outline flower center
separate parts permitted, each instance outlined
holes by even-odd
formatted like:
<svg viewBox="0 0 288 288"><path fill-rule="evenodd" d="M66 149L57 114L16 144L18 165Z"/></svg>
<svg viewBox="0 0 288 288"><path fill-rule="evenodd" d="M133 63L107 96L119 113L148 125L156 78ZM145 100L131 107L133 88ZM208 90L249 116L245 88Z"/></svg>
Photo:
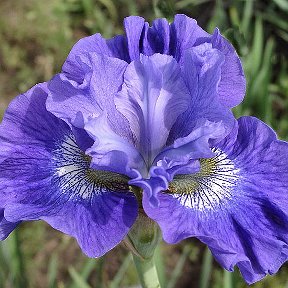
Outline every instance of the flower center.
<svg viewBox="0 0 288 288"><path fill-rule="evenodd" d="M239 179L239 169L235 167L234 163L230 160L224 152L218 149L213 148L212 150L216 155L212 158L200 160L201 167L198 173L186 175L176 175L173 181L169 185L169 189L164 193L168 193L179 200L182 205L189 208L193 208L199 210L213 209L225 202L227 200L231 198L232 192Z"/></svg>

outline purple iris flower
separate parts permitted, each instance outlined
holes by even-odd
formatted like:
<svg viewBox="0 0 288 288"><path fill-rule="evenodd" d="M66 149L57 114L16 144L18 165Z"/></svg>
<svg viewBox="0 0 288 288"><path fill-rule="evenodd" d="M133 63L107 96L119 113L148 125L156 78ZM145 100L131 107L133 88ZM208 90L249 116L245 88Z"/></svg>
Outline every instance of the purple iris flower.
<svg viewBox="0 0 288 288"><path fill-rule="evenodd" d="M183 15L177 15L171 25L164 19L156 19L151 27L141 17L127 17L124 22L126 35L104 40L99 33L80 40L73 48L63 66L62 72L47 83L37 85L26 93L17 97L9 106L0 127L0 236L2 240L22 221L43 219L55 228L76 238L83 251L90 257L100 257L123 240L136 220L139 206L144 208L145 213L159 224L166 242L175 243L189 237L197 237L208 246L219 263L230 272L237 264L246 282L252 283L261 279L268 273L275 273L287 259L287 211L288 161L285 156L288 152L288 143L277 140L274 132L262 122L252 117L243 117L236 121L230 109L242 101L245 91L245 80L240 61L233 47L222 37L217 29L211 35L202 30L194 20Z"/></svg>

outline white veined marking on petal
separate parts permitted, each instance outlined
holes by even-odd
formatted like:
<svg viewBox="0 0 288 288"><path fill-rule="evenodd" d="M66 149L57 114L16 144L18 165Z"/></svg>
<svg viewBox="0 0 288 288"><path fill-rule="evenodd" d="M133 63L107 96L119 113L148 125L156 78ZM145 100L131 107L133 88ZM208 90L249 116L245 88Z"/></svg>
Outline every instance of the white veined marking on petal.
<svg viewBox="0 0 288 288"><path fill-rule="evenodd" d="M128 180L123 176L116 173L106 171L94 170L90 169L90 158L84 154L84 152L79 148L73 135L67 135L66 137L53 152L53 160L56 166L54 175L54 179L57 183L63 193L69 193L72 198L89 199L93 196L102 194L106 192L116 191L119 192L129 190L128 185Z"/></svg>
<svg viewBox="0 0 288 288"><path fill-rule="evenodd" d="M59 142L58 148L53 151L53 159L56 165L55 178L59 186L62 193L72 193L71 197L72 196L76 196L85 199L91 197L91 187L93 184L88 178L86 174L87 169L89 169L89 162L85 155L78 146L73 136L68 134L65 139L60 144ZM97 194L97 189L93 194Z"/></svg>
<svg viewBox="0 0 288 288"><path fill-rule="evenodd" d="M239 170L223 151L214 148L211 150L215 153L215 157L208 159L201 159L201 168L199 172L191 175L177 175L170 184L168 192L170 194L175 198L177 198L181 205L185 206L185 207L201 211L212 210L227 202L227 200L231 199L233 190L240 179Z"/></svg>

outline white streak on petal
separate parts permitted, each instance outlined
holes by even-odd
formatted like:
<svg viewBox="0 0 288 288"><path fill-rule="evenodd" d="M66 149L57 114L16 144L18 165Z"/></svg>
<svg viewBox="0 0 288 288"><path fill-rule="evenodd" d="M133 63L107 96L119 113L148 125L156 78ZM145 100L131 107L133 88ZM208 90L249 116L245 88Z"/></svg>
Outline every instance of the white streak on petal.
<svg viewBox="0 0 288 288"><path fill-rule="evenodd" d="M91 169L90 166L91 158L85 154L78 146L73 135L68 135L64 140L59 143L57 148L53 152L53 162L55 166L55 172L53 178L53 183L59 186L61 192L66 195L71 199L75 201L88 200L98 195L115 191L115 192L128 191L129 189L128 182L128 178L122 175L113 172Z"/></svg>
<svg viewBox="0 0 288 288"><path fill-rule="evenodd" d="M229 159L225 153L218 149L211 149L215 154L214 158L206 159L202 159L201 168L199 173L188 175L177 175L174 180L170 185L169 190L171 190L173 197L178 199L181 205L188 208L204 212L208 210L213 210L220 207L230 199L231 199L234 192L234 189L237 185L240 179L239 170L235 165L232 160Z"/></svg>

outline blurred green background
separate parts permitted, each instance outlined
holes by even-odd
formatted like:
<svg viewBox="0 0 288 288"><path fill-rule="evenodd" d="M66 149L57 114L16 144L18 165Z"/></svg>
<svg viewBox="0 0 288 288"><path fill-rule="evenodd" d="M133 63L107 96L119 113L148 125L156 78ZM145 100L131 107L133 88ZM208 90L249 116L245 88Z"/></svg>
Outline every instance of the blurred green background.
<svg viewBox="0 0 288 288"><path fill-rule="evenodd" d="M245 115L254 115L268 123L275 129L281 139L288 140L288 0L257 0L235 1L183 0L175 1L169 0L139 1L120 0L0 0L0 118L12 98L39 82L49 80L53 74L58 72L74 42L84 36L99 32L107 38L123 32L122 23L124 17L130 15L142 15L150 22L157 17L165 17L172 20L175 13L183 13L196 19L201 26L210 32L217 26L234 45L242 59L248 84L246 97L243 103L234 110L236 116ZM136 287L138 282L131 258L125 248L119 246L100 259L89 259L84 256L73 239L54 230L43 222L25 223L4 242L0 246L0 288L53 287L83 288L94 287ZM181 287L221 288L236 287L246 287L237 270L233 273L224 272L213 260L208 250L197 239L183 241L180 245L169 246L164 243L157 252L157 259L160 277L164 288ZM276 276L270 276L251 287L288 287L288 265L284 266Z"/></svg>

